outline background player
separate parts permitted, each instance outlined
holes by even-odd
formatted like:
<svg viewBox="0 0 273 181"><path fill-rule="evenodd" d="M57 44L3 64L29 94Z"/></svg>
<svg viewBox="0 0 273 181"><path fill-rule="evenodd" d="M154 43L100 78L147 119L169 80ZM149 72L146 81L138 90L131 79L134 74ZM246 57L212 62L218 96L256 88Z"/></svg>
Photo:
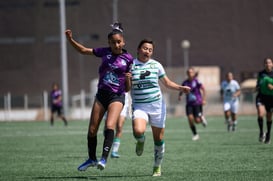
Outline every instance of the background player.
<svg viewBox="0 0 273 181"><path fill-rule="evenodd" d="M62 97L62 93L57 83L53 83L52 88L50 95L51 101L51 112L50 123L52 127L54 124L54 113L58 113L57 114L63 121L66 127L68 124L68 123L64 115L63 114Z"/></svg>
<svg viewBox="0 0 273 181"><path fill-rule="evenodd" d="M193 135L192 140L195 141L199 139L199 136L196 129L195 123L201 123L205 127L207 126L207 122L203 114L203 107L206 103L206 92L204 87L202 83L198 80L196 75L197 75L193 67L191 67L187 70L187 74L188 78L182 83L183 86L187 86L191 88L191 89L190 93L186 95L186 114L188 119L189 125ZM183 92L180 92L178 96L178 100L180 101L183 94Z"/></svg>
<svg viewBox="0 0 273 181"><path fill-rule="evenodd" d="M257 92L256 100L256 104L258 119L259 131L260 129L259 137L259 141L261 142L270 143L270 135L272 123L272 103L273 105L272 95L271 95L273 91L271 88L270 83L270 79L269 80L267 84L266 84L264 79L273 78L273 63L271 58L265 58L264 61L264 65L265 69L259 72L258 75L256 89L258 93ZM266 110L267 128L267 132L266 135L263 131L263 125L264 105Z"/></svg>
<svg viewBox="0 0 273 181"><path fill-rule="evenodd" d="M230 72L229 71L226 75L226 80L224 80L221 84L221 88L220 92L221 96L221 99L223 103L224 113L225 117L225 121L227 125L227 130L230 131L235 131L237 123L237 115L239 107L239 97L241 93L239 84L238 83L235 79L234 81L233 74Z"/></svg>

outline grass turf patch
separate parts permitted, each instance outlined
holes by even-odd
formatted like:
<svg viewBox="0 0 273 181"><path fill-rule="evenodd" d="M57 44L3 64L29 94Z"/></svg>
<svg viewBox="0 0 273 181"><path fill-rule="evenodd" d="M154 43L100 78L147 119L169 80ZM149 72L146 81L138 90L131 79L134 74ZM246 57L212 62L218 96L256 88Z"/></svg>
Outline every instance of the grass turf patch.
<svg viewBox="0 0 273 181"><path fill-rule="evenodd" d="M132 134L131 121L127 120L124 127L124 132L121 141L120 152L121 158L117 159L113 159L109 158L105 170L101 171L94 168L90 168L85 172L78 172L77 168L87 157L87 146L86 133L88 125L88 121L70 121L68 127L64 127L61 121L55 123L54 127L50 127L48 122L0 122L0 180L109 180L113 181L118 180L142 181L149 180L218 180L256 180L272 180L273 169L271 165L273 160L272 151L272 144L268 145L264 144L258 142L258 126L255 116L239 116L239 122L237 132L227 132L223 117L215 116L207 118L209 124L207 128L203 128L201 124L196 126L201 139L195 142L191 140L191 132L185 118L167 119L165 134L166 151L162 167L162 176L159 178L151 178L153 163L153 142L150 128L147 129L145 146L143 155L139 158L135 153L135 141ZM103 139L102 130L103 126L101 126L98 137L97 157L101 156Z"/></svg>

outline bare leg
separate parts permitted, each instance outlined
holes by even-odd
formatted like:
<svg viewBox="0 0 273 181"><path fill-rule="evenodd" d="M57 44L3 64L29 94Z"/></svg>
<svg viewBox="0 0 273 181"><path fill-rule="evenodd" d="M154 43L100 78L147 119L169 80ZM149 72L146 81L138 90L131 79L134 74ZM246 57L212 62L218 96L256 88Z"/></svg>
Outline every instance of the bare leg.
<svg viewBox="0 0 273 181"><path fill-rule="evenodd" d="M138 118L133 120L133 132L134 136L137 141L136 147L136 151L135 149L137 155L140 156L142 155L144 148L145 136L144 134L146 129L146 125L147 123L145 119Z"/></svg>
<svg viewBox="0 0 273 181"><path fill-rule="evenodd" d="M112 146L114 138L114 130L115 128L119 117L122 109L123 108L123 104L120 102L112 102L108 107L108 111L106 120L105 125L105 129L104 134L105 136L103 146L102 158L106 160L107 160L108 156Z"/></svg>
<svg viewBox="0 0 273 181"><path fill-rule="evenodd" d="M101 104L96 100L95 99L93 106L90 118L89 126L88 131L88 138L87 136L88 142L88 146L89 158L93 160L97 160L96 154L97 140L97 133L99 126L100 123L102 119L105 112L105 110Z"/></svg>

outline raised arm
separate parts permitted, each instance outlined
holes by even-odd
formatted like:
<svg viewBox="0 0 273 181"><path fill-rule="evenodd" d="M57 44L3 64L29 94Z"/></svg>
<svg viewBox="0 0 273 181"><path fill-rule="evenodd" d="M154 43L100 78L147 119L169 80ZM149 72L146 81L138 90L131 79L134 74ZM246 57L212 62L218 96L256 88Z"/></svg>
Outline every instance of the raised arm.
<svg viewBox="0 0 273 181"><path fill-rule="evenodd" d="M88 48L82 45L74 40L72 35L72 31L68 29L68 30L65 31L66 37L69 42L79 53L89 55L93 55L93 50L92 48Z"/></svg>

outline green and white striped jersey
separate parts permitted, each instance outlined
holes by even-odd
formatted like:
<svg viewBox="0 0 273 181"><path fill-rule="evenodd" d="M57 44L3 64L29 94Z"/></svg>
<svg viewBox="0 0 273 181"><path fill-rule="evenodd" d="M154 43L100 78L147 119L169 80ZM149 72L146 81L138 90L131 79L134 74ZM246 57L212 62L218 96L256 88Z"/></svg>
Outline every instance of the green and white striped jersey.
<svg viewBox="0 0 273 181"><path fill-rule="evenodd" d="M162 65L157 61L153 59L151 59L144 63L139 61L138 59L134 59L134 60L131 71L132 73L132 91L131 89L132 102L135 104L148 104L152 102L158 101L162 99L162 95L161 90L159 84L159 79L165 76L165 71Z"/></svg>

